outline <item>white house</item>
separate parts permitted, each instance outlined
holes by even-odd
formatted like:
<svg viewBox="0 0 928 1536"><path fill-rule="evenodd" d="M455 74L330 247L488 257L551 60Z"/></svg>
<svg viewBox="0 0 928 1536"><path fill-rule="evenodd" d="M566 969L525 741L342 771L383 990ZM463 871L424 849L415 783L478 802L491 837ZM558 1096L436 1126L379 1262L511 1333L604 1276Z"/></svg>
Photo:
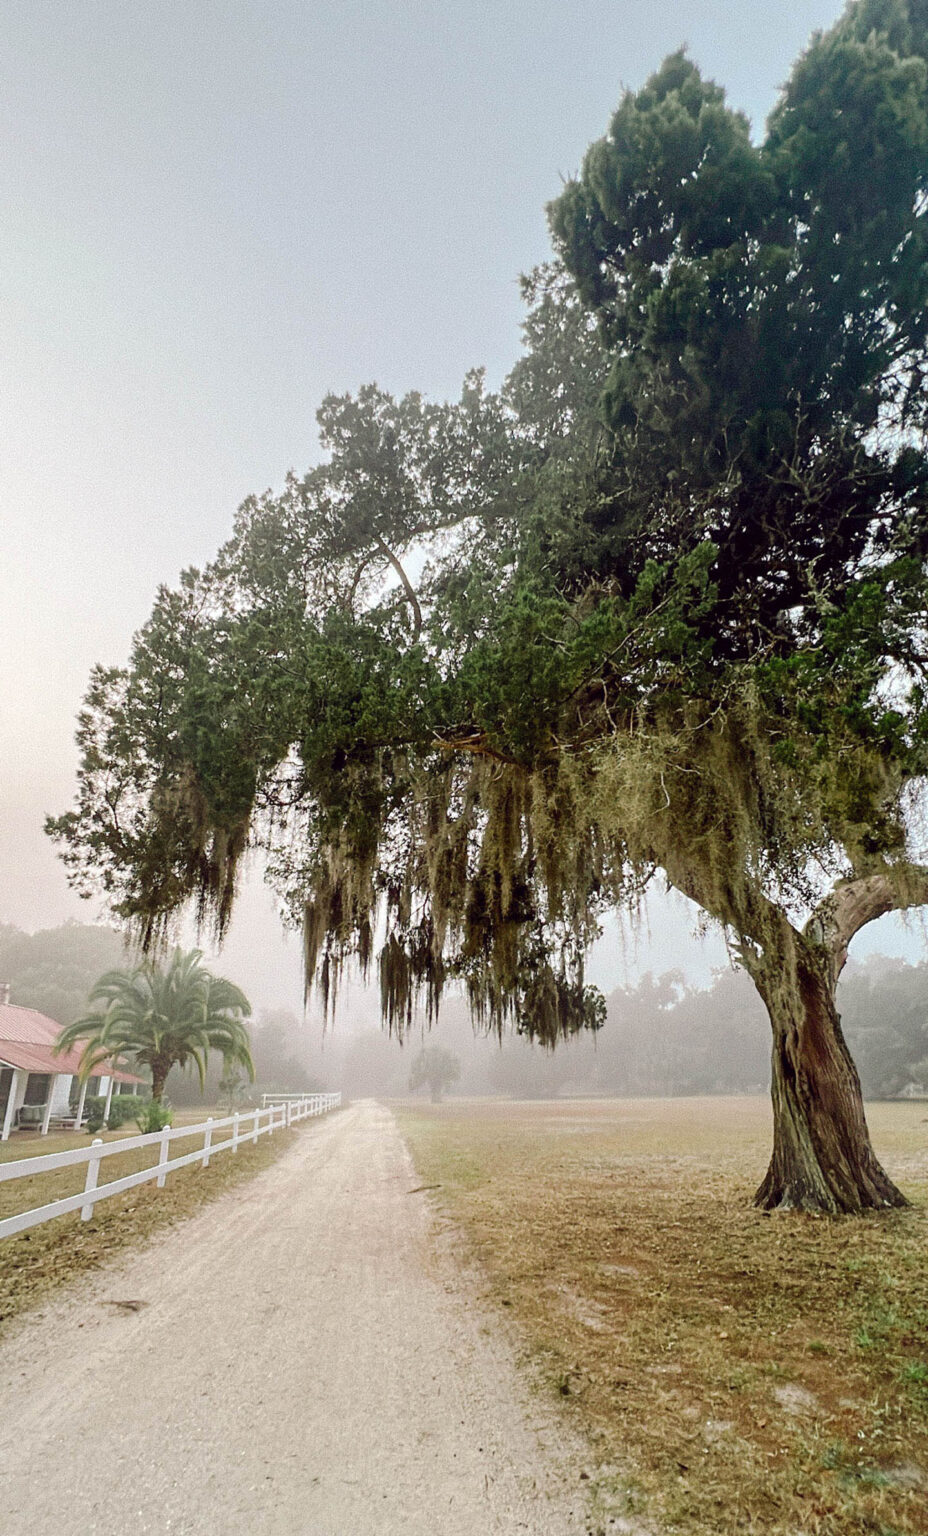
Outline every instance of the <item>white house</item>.
<svg viewBox="0 0 928 1536"><path fill-rule="evenodd" d="M46 1135L52 1122L80 1128L87 1093L105 1095L107 1116L115 1084L134 1094L143 1080L111 1065L107 1072L90 1079L82 1086L76 1113L69 1108L72 1082L79 1069L80 1047L56 1056L53 1047L61 1031L59 1024L34 1010L10 1004L7 1000L9 988L5 987L0 990L0 1137L5 1142L14 1128L31 1125Z"/></svg>

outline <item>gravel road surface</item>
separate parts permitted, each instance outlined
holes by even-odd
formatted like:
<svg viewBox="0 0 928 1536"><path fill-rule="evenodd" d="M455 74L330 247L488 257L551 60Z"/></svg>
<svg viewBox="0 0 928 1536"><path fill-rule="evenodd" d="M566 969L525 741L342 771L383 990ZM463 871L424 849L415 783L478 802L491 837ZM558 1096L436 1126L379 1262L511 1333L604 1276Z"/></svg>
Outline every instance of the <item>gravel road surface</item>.
<svg viewBox="0 0 928 1536"><path fill-rule="evenodd" d="M587 1531L582 1486L561 1457L557 1429L525 1395L508 1347L440 1239L391 1113L367 1101L302 1129L275 1165L152 1242L23 1320L5 1339L0 1380L0 1532L54 1532L56 1536L240 1536L571 1536Z"/></svg>

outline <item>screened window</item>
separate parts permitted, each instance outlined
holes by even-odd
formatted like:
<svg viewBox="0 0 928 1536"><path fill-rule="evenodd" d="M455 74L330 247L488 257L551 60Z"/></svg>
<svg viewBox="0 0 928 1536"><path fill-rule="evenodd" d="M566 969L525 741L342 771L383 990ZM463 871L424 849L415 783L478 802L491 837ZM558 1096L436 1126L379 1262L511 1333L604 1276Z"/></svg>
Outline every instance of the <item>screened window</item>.
<svg viewBox="0 0 928 1536"><path fill-rule="evenodd" d="M48 1098L51 1078L51 1074L31 1073L28 1076L23 1104L27 1106L40 1106L45 1104Z"/></svg>

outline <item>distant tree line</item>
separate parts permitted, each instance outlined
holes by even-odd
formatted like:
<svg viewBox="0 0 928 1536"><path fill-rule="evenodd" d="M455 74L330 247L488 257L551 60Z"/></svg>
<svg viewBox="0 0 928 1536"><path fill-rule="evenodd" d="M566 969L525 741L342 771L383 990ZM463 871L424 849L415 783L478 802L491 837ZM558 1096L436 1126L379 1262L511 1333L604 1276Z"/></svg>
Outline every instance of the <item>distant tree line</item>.
<svg viewBox="0 0 928 1536"><path fill-rule="evenodd" d="M54 928L28 933L11 924L0 924L0 984L10 984L10 1002L16 1005L33 1008L64 1026L70 1024L84 1012L91 989L100 975L127 963L127 954L122 935L112 927L71 922Z"/></svg>
<svg viewBox="0 0 928 1536"><path fill-rule="evenodd" d="M550 1097L573 1092L629 1097L766 1092L770 1080L770 1051L766 1017L753 985L743 972L720 970L709 988L687 985L681 973L673 971L613 991L608 997L604 1028L593 1038L580 1036L552 1053L514 1036L499 1049L469 1040L471 1025L461 1004L449 1003L442 1013L437 1036L463 1060L458 1093L502 1093L516 1097ZM916 965L876 955L863 964L850 962L837 995L845 1032L867 1098L895 1097L916 1084L928 1093L928 961Z"/></svg>

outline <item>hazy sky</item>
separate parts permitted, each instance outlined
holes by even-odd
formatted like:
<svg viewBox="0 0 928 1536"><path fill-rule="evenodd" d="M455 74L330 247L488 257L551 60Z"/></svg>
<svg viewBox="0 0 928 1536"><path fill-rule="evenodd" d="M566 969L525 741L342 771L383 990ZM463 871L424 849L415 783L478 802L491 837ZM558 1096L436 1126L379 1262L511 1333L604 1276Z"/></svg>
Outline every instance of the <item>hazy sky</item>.
<svg viewBox="0 0 928 1536"><path fill-rule="evenodd" d="M831 24L842 8L835 0L705 2L698 0L495 0L339 0L1 0L0 135L3 393L2 466L2 804L0 808L0 919L33 928L95 913L72 897L40 827L45 812L65 809L73 792L75 716L91 664L121 662L160 582L209 557L227 534L237 504L315 457L314 412L323 394L374 379L390 389L454 395L467 368L484 363L496 382L516 357L520 314L516 276L548 254L544 206L605 126L623 85L635 87L681 42L759 126L811 29ZM260 1001L294 1004L299 987L296 947L281 948L268 898L250 892L230 942L238 971L266 990ZM659 913L640 963L705 965L721 956L717 946L699 955L685 923Z"/></svg>

